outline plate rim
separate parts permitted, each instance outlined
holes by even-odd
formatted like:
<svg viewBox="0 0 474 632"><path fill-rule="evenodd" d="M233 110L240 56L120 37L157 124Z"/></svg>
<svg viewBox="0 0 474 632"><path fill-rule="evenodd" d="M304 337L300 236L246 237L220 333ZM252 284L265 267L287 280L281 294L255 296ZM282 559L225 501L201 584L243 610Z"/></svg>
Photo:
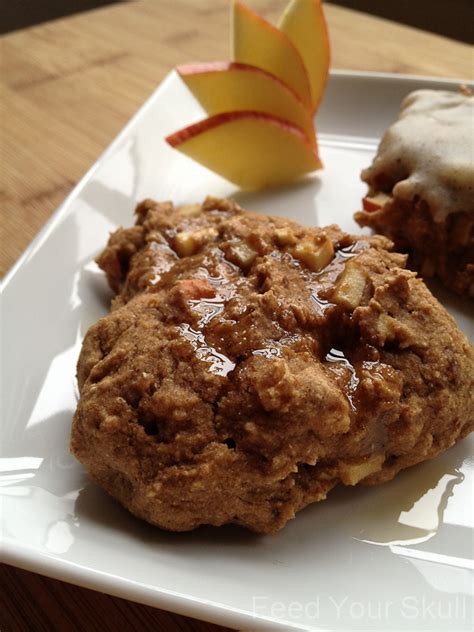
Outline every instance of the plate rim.
<svg viewBox="0 0 474 632"><path fill-rule="evenodd" d="M39 552L33 549L33 554L28 556L31 546L20 546L16 543L0 538L2 545L0 561L5 564L84 588L105 593L116 597L222 626L247 629L250 624L255 631L306 630L299 625L267 616L263 617L235 607L231 607L214 600L205 600L186 593L182 593L164 588L145 584L90 568L56 556ZM323 632L323 628L310 628ZM9 550L4 544L9 543ZM59 567L63 573L58 572ZM33 559L37 564L32 564Z"/></svg>

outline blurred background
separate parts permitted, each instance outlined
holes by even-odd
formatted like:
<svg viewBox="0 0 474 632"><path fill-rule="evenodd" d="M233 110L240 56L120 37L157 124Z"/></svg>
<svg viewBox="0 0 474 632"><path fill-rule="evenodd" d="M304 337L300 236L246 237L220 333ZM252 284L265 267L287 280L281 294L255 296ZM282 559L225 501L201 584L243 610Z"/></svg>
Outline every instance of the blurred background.
<svg viewBox="0 0 474 632"><path fill-rule="evenodd" d="M474 43L474 0L326 0L327 3L339 5L399 22L464 42ZM63 16L91 9L116 2L125 2L134 0L3 0L0 9L0 32L7 32ZM246 0L250 5L252 0ZM200 0L194 0L197 4Z"/></svg>

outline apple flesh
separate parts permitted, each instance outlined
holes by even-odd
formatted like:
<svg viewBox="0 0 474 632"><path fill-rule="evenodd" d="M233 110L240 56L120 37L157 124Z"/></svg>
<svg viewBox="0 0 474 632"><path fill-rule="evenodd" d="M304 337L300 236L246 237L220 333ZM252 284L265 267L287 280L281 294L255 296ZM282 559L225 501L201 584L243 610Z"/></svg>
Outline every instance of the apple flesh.
<svg viewBox="0 0 474 632"><path fill-rule="evenodd" d="M378 193L373 196L367 196L363 198L363 209L368 212L374 212L379 210L383 208L387 202L391 199L390 196L384 193Z"/></svg>
<svg viewBox="0 0 474 632"><path fill-rule="evenodd" d="M285 33L300 53L308 74L310 86L312 107L313 112L317 109L325 88L329 71L330 55L329 37L326 23L320 0L291 0L280 20L279 25L280 30Z"/></svg>
<svg viewBox="0 0 474 632"><path fill-rule="evenodd" d="M233 17L233 58L235 62L256 66L276 76L294 91L304 103L308 110L312 110L311 90L307 72L300 54L287 35L265 20L238 0L234 2Z"/></svg>
<svg viewBox="0 0 474 632"><path fill-rule="evenodd" d="M176 70L183 81L209 115L233 111L255 111L267 113L288 121L303 129L311 142L315 142L315 135L312 117L298 96L279 79L273 75L259 68L245 64L221 62L194 64L178 66Z"/></svg>
<svg viewBox="0 0 474 632"><path fill-rule="evenodd" d="M281 119L261 112L239 111L218 114L181 130L167 137L166 140L170 145L243 189L254 190L285 183L322 166L315 147L309 140L301 129Z"/></svg>

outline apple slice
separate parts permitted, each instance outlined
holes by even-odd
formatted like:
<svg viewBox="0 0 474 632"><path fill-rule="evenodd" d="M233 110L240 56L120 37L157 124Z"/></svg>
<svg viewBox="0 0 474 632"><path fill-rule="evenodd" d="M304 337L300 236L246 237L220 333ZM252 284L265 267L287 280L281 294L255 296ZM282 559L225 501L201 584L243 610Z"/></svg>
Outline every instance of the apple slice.
<svg viewBox="0 0 474 632"><path fill-rule="evenodd" d="M330 55L330 50L327 26L321 4L321 0L291 0L280 20L279 27L288 37L298 50L306 68L309 79L313 112L317 109L325 88L329 71Z"/></svg>
<svg viewBox="0 0 474 632"><path fill-rule="evenodd" d="M300 54L287 35L265 20L238 0L234 1L233 17L233 60L237 62L247 64L258 67L278 77L298 95L308 109L312 111L311 91L307 72Z"/></svg>
<svg viewBox="0 0 474 632"><path fill-rule="evenodd" d="M277 117L259 112L245 111L237 111L218 114L168 136L166 140L171 146L244 189L254 190L287 182L322 166L315 147L309 140L301 129Z"/></svg>
<svg viewBox="0 0 474 632"><path fill-rule="evenodd" d="M313 119L298 96L277 77L259 68L245 64L222 62L183 65L177 67L178 74L209 115L240 110L265 112L288 121L303 129L311 141L315 141Z"/></svg>
<svg viewBox="0 0 474 632"><path fill-rule="evenodd" d="M363 209L368 212L374 212L379 210L383 208L387 202L391 199L390 196L384 193L380 192L373 196L367 196L363 198Z"/></svg>

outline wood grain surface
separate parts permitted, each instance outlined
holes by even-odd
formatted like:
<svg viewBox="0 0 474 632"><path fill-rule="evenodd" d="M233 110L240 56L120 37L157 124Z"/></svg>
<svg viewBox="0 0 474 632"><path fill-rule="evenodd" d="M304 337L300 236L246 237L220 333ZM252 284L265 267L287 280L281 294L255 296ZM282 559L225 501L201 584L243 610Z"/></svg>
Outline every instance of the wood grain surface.
<svg viewBox="0 0 474 632"><path fill-rule="evenodd" d="M0 274L6 272L72 188L167 73L178 63L229 58L229 0L139 0L110 6L12 33L1 37L1 171ZM0 625L1 632L127 630L186 631L210 632L224 629L59 582L5 566L2 570ZM467 45L335 6L327 6L334 68L384 71L472 79L473 69L472 49ZM285 4L284 0L249 0L249 4L270 19L274 19Z"/></svg>

